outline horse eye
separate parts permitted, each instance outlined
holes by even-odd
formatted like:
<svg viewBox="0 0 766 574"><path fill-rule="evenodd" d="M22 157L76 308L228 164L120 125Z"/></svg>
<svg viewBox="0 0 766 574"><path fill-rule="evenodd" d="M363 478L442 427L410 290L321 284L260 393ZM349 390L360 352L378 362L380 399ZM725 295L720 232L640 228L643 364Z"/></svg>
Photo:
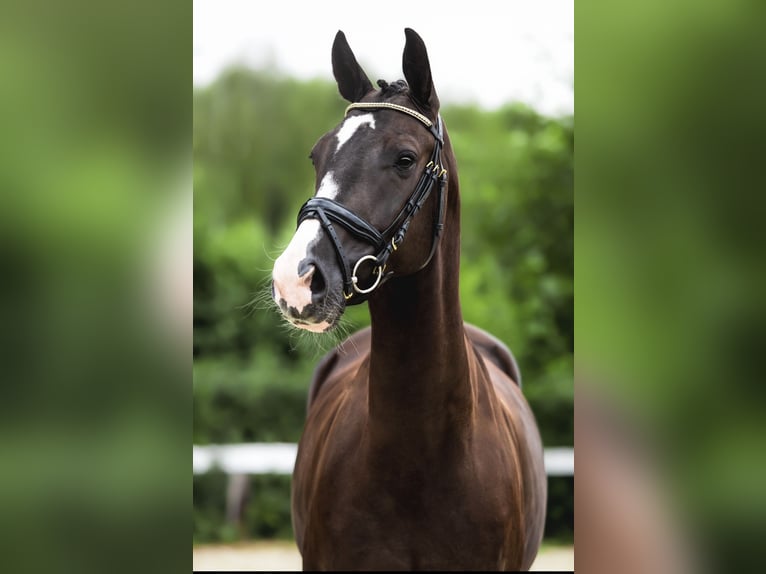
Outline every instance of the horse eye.
<svg viewBox="0 0 766 574"><path fill-rule="evenodd" d="M398 156L395 166L399 169L405 170L411 168L415 163L415 159L410 155L403 155L399 157Z"/></svg>

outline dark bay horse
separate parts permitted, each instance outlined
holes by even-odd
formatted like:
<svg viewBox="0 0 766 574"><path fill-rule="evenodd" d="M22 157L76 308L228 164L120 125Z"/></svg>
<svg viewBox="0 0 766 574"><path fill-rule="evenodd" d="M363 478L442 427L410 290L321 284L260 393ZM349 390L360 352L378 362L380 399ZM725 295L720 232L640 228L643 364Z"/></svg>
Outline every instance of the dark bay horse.
<svg viewBox="0 0 766 574"><path fill-rule="evenodd" d="M343 33L338 31L332 50L332 63L340 94L351 103L341 124L320 138L310 154L316 170L316 194L300 209L298 230L273 269L273 296L286 318L297 327L321 333L334 327L347 306L368 300L372 326L352 336L325 357L316 370L309 397L309 409L293 475L292 496L293 526L306 570L517 570L530 568L542 539L546 500L546 480L541 439L532 413L521 392L519 372L509 350L492 336L463 322L459 298L460 202L456 164L450 141L441 119L425 44L415 32L407 28L402 67L406 80L372 86L352 52Z"/></svg>

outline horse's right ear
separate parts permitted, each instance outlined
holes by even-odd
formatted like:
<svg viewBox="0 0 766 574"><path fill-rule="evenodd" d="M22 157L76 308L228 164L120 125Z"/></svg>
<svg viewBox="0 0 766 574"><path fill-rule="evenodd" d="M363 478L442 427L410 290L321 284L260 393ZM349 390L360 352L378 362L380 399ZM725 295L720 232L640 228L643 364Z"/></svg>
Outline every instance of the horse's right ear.
<svg viewBox="0 0 766 574"><path fill-rule="evenodd" d="M332 60L333 72L341 95L350 102L357 102L368 93L373 90L373 86L357 61L342 31L337 32L332 49Z"/></svg>

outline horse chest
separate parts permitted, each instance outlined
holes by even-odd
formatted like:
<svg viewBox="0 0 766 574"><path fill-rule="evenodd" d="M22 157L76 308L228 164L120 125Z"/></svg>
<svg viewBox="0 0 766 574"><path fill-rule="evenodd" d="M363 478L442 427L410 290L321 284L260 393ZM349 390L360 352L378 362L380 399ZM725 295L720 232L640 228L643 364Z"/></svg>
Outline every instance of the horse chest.
<svg viewBox="0 0 766 574"><path fill-rule="evenodd" d="M506 520L498 513L478 512L447 501L439 503L435 498L425 508L421 501L403 500L379 491L367 493L368 498L356 501L356 505L337 505L330 520L314 526L303 552L305 568L371 570L476 570L497 569L502 556L507 552L504 547Z"/></svg>
<svg viewBox="0 0 766 574"><path fill-rule="evenodd" d="M331 569L475 569L497 569L501 558L508 551L504 547L506 530L509 524L509 512L503 501L508 498L502 484L485 485L473 472L444 466L418 469L405 469L383 473L376 464L364 464L365 457L360 454L359 459L327 471L317 484L318 497L314 500L308 523L303 551L306 568Z"/></svg>

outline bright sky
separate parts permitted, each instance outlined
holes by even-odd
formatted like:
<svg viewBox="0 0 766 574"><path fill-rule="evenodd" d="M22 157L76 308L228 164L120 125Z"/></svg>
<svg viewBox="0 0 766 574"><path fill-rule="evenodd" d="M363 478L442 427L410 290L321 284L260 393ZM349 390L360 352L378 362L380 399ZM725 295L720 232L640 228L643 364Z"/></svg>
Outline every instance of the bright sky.
<svg viewBox="0 0 766 574"><path fill-rule="evenodd" d="M401 64L405 27L411 27L421 35L427 45L435 86L442 102L476 102L485 107L494 108L508 101L521 100L548 114L572 113L574 105L574 0L530 0L524 1L474 0L444 4L411 0L381 0L377 2L318 0L313 2L240 0L194 0L193 78L196 86L211 83L223 69L235 62L257 68L268 65L302 79L321 77L332 79L331 46L337 30L343 30L355 55L373 83L379 78L391 81L402 78Z"/></svg>

